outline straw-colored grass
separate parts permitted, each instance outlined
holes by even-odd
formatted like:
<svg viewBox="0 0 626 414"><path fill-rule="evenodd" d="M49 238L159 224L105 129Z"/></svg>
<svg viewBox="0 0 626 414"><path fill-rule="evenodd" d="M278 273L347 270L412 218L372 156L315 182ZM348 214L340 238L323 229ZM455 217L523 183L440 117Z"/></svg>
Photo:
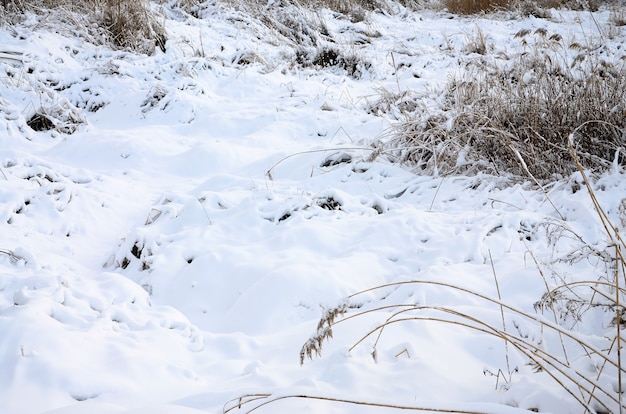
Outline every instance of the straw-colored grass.
<svg viewBox="0 0 626 414"><path fill-rule="evenodd" d="M246 414L256 411L281 400L294 399L335 403L369 407L391 409L408 411L435 413L466 414L493 414L485 411L468 410L456 408L434 407L414 405L415 406L389 403L384 403L319 395L297 394L280 395L266 394L251 394L244 395L227 402L223 408L223 414L227 414L230 412L244 410Z"/></svg>
<svg viewBox="0 0 626 414"><path fill-rule="evenodd" d="M154 52L156 47L164 51L167 38L164 28L159 19L152 10L149 0L61 0L57 1L45 0L1 0L5 3L0 6L0 18L3 14L6 19L14 18L26 12L30 12L51 15L49 21L43 19L41 24L55 25L53 29L64 31L75 36L82 37L91 42L99 44L105 43L118 48L149 54Z"/></svg>
<svg viewBox="0 0 626 414"><path fill-rule="evenodd" d="M601 56L595 45L603 39L588 39L584 45L574 41L568 42L558 34L550 34L544 28L533 31L523 30L514 36L522 43L522 52L496 64L491 60L477 59L469 63L462 73L452 78L445 91L445 104L439 113L421 107L394 127L385 145L385 151L396 151L395 158L429 174L469 174L481 171L497 175L508 174L526 177L531 176L538 181L566 177L578 170L568 150L568 136L577 129L574 145L579 158L593 171L610 169L614 163L626 165L626 153L622 150L626 142L626 104L622 91L626 90L625 61L610 61ZM484 52L484 35L480 31L471 41L472 51Z"/></svg>
<svg viewBox="0 0 626 414"><path fill-rule="evenodd" d="M599 0L498 0L443 0L444 6L452 13L466 15L485 13L501 10L516 10L528 15L535 15L538 17L547 17L547 10L553 8L564 8L576 10L585 10L594 11L598 9L599 5Z"/></svg>
<svg viewBox="0 0 626 414"><path fill-rule="evenodd" d="M580 174L598 217L598 224L603 230L608 243L605 251L596 253L606 266L606 273L596 280L576 280L551 287L532 251L531 255L546 285L546 292L534 306L536 313L527 312L511 305L501 296L497 276L493 268L498 297L491 297L478 291L452 283L430 280L414 280L385 284L353 294L337 307L325 311L319 322L316 333L303 345L300 355L301 364L307 359L321 356L324 344L333 338L333 332L350 321L368 315L381 315L380 322L360 336L350 348L350 352L366 342L373 348L372 355L375 359L378 344L387 329L396 324L417 323L434 323L451 325L500 339L506 345L507 365L506 381L510 380L512 370L509 364L508 352L514 352L526 359L535 370L549 376L578 403L585 412L598 412L615 413L624 411L622 375L626 373L621 354L623 327L626 323L623 304L626 297L626 259L623 254L626 245L617 227L610 220L599 202L575 148L576 135L588 126L583 124L569 136L569 151ZM496 308L501 315L500 323L489 321L465 308L432 304L395 303L388 300L388 291L400 288L418 289L424 285L452 293L457 292L485 304L479 308ZM601 309L615 314L611 323L612 329L606 331L604 338L579 335L574 328L563 325L564 316L579 320L582 314L592 309ZM506 321L509 317L527 323L544 337L550 336L559 338L558 346L548 345L548 341L532 340L518 332L507 329ZM579 369L580 360L587 358L595 370L587 371ZM617 381L617 387L605 387L606 381ZM552 321L543 315L546 311L552 316ZM370 301L373 293L378 299ZM578 241L585 243L578 235ZM591 247L587 252L595 252Z"/></svg>

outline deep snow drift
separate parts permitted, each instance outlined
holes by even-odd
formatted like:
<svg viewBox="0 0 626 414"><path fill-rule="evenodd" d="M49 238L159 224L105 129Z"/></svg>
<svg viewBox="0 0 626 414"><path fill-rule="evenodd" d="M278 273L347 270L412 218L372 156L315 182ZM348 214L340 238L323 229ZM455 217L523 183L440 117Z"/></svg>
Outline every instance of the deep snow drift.
<svg viewBox="0 0 626 414"><path fill-rule="evenodd" d="M294 63L295 49L249 17L219 5L207 6L200 20L166 8L167 52L146 56L95 46L31 15L19 24L0 27L0 395L3 413L176 413L221 412L228 401L246 394L306 395L410 406L494 413L524 412L528 409L557 413L581 412L576 400L499 339L454 325L422 321L389 327L372 355L373 337L348 353L348 349L386 316L356 319L335 330L333 339L323 345L322 357L299 364L301 347L314 333L323 310L337 305L352 293L383 284L412 280L427 280L456 285L497 298L532 314L549 284L601 278L607 268L593 251L605 252L608 242L579 175L547 187L546 194L530 184L506 177L427 177L373 154L372 142L384 135L401 114L372 111L384 91L409 90L435 101L449 74L461 71L468 61L482 58L463 49L477 26L481 28L493 53L523 49L516 32L544 28L567 39L587 39L607 24L608 13L553 12L553 19L468 19L435 12L372 13L365 22L353 23L328 11L319 12L340 45L366 62L353 77L342 67L303 67ZM432 285L403 286L364 295L363 303L404 303L455 307L498 325L501 310L463 292ZM560 323L604 348L614 314L602 307L565 312ZM626 217L626 180L618 167L594 180L594 191L613 223L623 228ZM394 410L325 401L284 399L257 412L343 413L390 412ZM549 350L558 343L535 325L511 317L508 328ZM622 36L605 39L607 55L616 61L624 57ZM55 127L38 133L27 124L37 112L48 114ZM597 360L569 349L576 369L594 371ZM616 372L607 369L597 382L604 388L616 388Z"/></svg>

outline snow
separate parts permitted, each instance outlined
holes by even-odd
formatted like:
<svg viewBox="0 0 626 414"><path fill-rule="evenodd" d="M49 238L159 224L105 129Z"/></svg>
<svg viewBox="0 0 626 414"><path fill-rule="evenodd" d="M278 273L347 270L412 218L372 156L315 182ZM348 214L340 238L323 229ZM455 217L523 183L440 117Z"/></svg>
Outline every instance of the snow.
<svg viewBox="0 0 626 414"><path fill-rule="evenodd" d="M407 91L436 103L439 89L477 55L463 52L476 27L480 27L493 51L510 53L523 47L514 35L522 29L544 28L565 38L583 40L610 18L606 10L592 14L552 10L554 18L459 17L440 12L371 13L365 22L353 22L322 9L319 17L368 67L356 78L337 67L317 68L289 64L295 49L251 17L219 5L208 5L198 20L168 5L162 11L168 36L167 51L149 56L114 50L40 23L34 14L13 26L0 26L0 397L3 412L26 414L130 413L141 414L220 412L235 407L241 395L316 396L327 400L283 398L257 412L347 413L396 412L392 409L328 401L334 399L481 413L582 412L576 401L545 374L534 372L527 359L494 337L454 325L421 321L387 327L372 359L373 336L349 352L350 347L389 315L374 313L339 324L319 357L299 365L300 348L314 333L323 311L343 303L350 294L380 285L415 280L440 283L406 284L366 293L357 297L366 306L389 302L458 309L501 327L501 308L448 284L495 298L552 322L550 311L543 316L532 307L547 290L565 281L598 279L605 270L598 256L609 244L579 173L542 191L512 177L470 176L422 176L383 157L372 158L374 143L403 115L395 109L380 114L371 109L383 91ZM625 226L625 173L617 168L593 179L595 195L615 225ZM597 310L583 323L565 319L563 323L602 348L613 314ZM559 347L558 340L524 318L507 315L507 325L544 347ZM56 122L53 130L36 132L26 122L41 110ZM573 346L570 352L580 370L593 370L592 361ZM623 58L623 36L606 42L607 55ZM607 389L617 386L615 370L598 380ZM256 63L240 64L242 56L256 56Z"/></svg>

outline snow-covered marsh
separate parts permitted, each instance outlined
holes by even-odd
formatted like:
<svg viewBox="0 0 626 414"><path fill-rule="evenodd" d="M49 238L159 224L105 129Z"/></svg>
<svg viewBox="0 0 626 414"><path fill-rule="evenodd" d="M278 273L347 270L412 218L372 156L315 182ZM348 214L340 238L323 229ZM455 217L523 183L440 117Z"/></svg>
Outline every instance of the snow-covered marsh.
<svg viewBox="0 0 626 414"><path fill-rule="evenodd" d="M324 9L314 13L328 33L291 43L271 25L221 3L205 3L192 15L172 4L159 7L168 40L165 50L146 55L95 44L90 36L70 33L54 17L27 13L22 21L0 26L0 400L6 413L159 413L244 412L266 401L285 396L255 412L365 413L396 412L388 405L458 412L505 413L525 412L580 413L591 392L601 400L588 402L593 410L619 412L615 333L616 307L605 286L570 285L580 281L612 281L614 251L580 173L543 186L510 175L419 175L378 141L416 110L440 112L443 90L451 77L482 61L523 52L519 31L544 29L567 40L602 39L602 55L623 73L624 37L605 8L595 13L551 10L552 18L460 17L443 12L405 10L371 12L360 22ZM348 351L360 338L390 317L394 308L370 312L333 327L333 338L322 343L321 356L300 363L301 348L315 334L323 313L345 303L352 307L347 313L392 305L412 306L411 321L390 324L374 347L376 335ZM593 193L613 224L623 231L626 221L626 183L622 166L616 164L602 173L589 172ZM465 319L437 322L448 309L501 329L541 355L558 357L564 372L545 369L496 335L459 325ZM467 48L479 26L489 48L484 56ZM581 391L565 376L581 374L594 380ZM237 409L239 396L270 395ZM473 293L503 301L512 312ZM381 285L390 285L347 299L349 295ZM571 333L574 341L562 335L553 326ZM362 406L330 399L382 405Z"/></svg>

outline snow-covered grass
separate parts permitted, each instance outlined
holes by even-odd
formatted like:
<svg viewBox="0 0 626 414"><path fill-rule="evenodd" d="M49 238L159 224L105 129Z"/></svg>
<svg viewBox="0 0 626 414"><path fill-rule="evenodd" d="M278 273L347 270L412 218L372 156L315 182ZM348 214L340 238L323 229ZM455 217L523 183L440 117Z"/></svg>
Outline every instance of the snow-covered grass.
<svg viewBox="0 0 626 414"><path fill-rule="evenodd" d="M433 412L512 413L532 411L565 413L620 412L620 354L624 284L623 243L615 231L626 228L626 182L623 169L623 126L609 162L590 164L583 151L578 171L551 181L482 168L467 150L445 160L454 168L425 170L396 135L418 121L449 116L449 87L481 66L491 71L522 55L544 32L591 47L623 78L624 38L613 8L590 13L550 9L550 19L507 14L461 17L442 11L413 11L395 3L351 17L328 9L315 10L275 2L252 4L173 2L150 6L165 29L166 44L148 54L112 48L102 33L65 9L3 17L0 35L0 402L5 413L149 413L250 412L359 413L395 412L400 407ZM565 51L562 63L577 59ZM496 149L492 156L511 157Z"/></svg>
<svg viewBox="0 0 626 414"><path fill-rule="evenodd" d="M491 52L495 47L478 26L470 39L464 51L486 56L468 62L465 69L451 80L446 90L444 109L438 113L416 111L400 125L389 146L398 148L400 157L431 173L468 173L479 170L500 174L504 172L545 180L562 179L578 170L569 149L569 139L573 140L577 154L588 168L608 169L612 163L624 164L622 149L626 124L626 104L621 91L626 90L623 61L604 57L615 55L604 42L606 36L601 32L597 37L587 36L583 41L571 36L567 41L558 30L552 34L545 28L519 30L513 38L519 39L519 45L506 51L497 49L495 56Z"/></svg>

